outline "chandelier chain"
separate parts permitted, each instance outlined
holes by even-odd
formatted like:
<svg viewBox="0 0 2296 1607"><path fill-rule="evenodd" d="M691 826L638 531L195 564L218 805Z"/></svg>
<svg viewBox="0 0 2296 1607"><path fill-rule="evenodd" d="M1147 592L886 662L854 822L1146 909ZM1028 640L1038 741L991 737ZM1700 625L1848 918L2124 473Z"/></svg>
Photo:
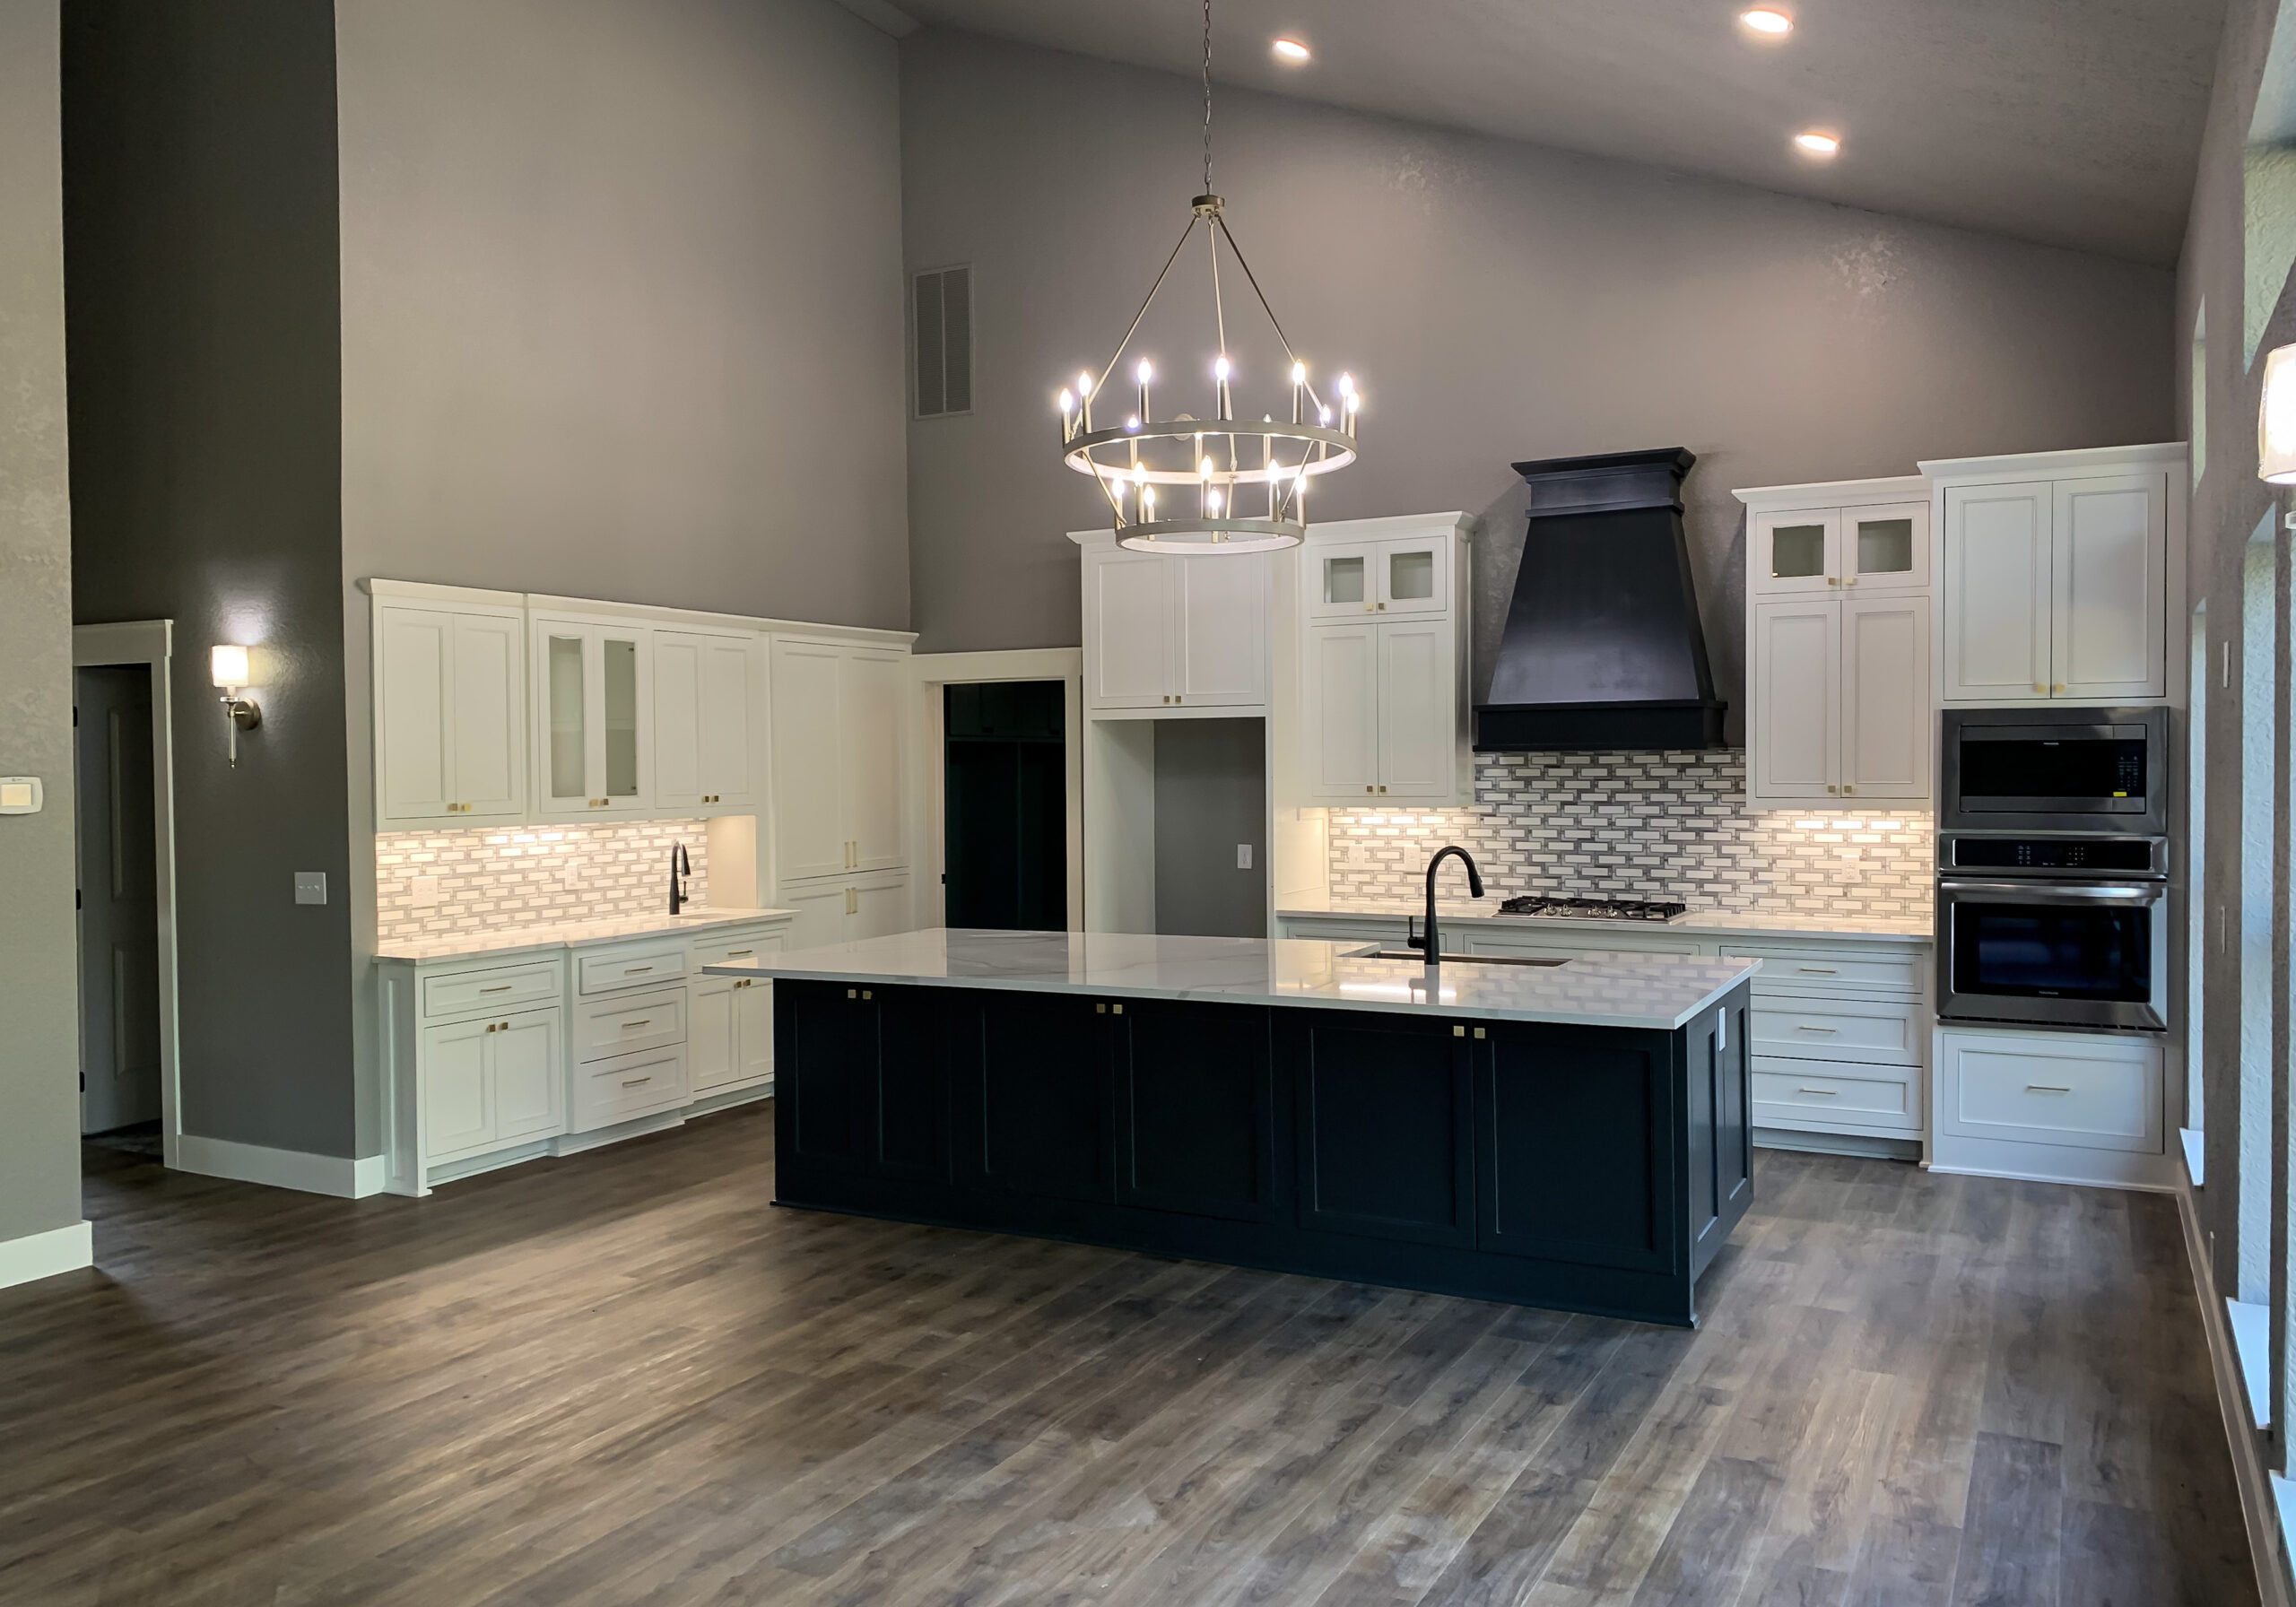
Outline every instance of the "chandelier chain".
<svg viewBox="0 0 2296 1607"><path fill-rule="evenodd" d="M1204 0L1203 24L1202 74L1204 95L1203 154L1204 170L1204 193L1209 195L1213 188L1212 139L1213 106L1211 75L1212 38L1212 0Z"/></svg>

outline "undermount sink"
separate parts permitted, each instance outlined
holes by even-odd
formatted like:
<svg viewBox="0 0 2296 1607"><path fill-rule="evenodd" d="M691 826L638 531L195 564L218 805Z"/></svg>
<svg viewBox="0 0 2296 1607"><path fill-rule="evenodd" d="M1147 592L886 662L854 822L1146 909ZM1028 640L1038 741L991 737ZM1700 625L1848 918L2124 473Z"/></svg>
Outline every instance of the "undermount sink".
<svg viewBox="0 0 2296 1607"><path fill-rule="evenodd" d="M1438 963L1487 964L1544 967L1556 967L1569 964L1569 959L1497 954L1465 954L1446 952L1439 956ZM1428 960L1422 951L1415 950L1378 950L1359 953L1355 958L1409 960L1424 964Z"/></svg>

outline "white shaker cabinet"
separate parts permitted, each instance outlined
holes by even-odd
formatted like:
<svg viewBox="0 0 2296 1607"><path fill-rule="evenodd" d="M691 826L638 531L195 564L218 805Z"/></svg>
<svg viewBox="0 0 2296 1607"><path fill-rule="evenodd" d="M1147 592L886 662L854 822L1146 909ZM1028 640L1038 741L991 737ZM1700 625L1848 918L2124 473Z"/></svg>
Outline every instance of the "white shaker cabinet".
<svg viewBox="0 0 2296 1607"><path fill-rule="evenodd" d="M526 807L525 616L522 608L460 600L439 604L378 593L372 615L377 825L383 830L524 817Z"/></svg>
<svg viewBox="0 0 2296 1607"><path fill-rule="evenodd" d="M770 792L777 879L786 885L906 864L904 752L907 657L900 652L847 643L776 637L771 650L772 762Z"/></svg>
<svg viewBox="0 0 2296 1607"><path fill-rule="evenodd" d="M763 795L766 665L763 637L657 629L652 638L654 776L653 796L656 808L707 813L744 812L756 808Z"/></svg>
<svg viewBox="0 0 2296 1607"><path fill-rule="evenodd" d="M1300 802L1318 804L1377 803L1382 797L1431 805L1466 802L1473 794L1468 653L1471 612L1467 592L1472 519L1459 513L1318 525L1306 544L1300 603Z"/></svg>
<svg viewBox="0 0 2296 1607"><path fill-rule="evenodd" d="M1108 717L1152 716L1188 708L1261 709L1269 704L1270 578L1266 554L1175 556L1119 549L1105 531L1072 536L1083 546L1085 695L1088 711Z"/></svg>
<svg viewBox="0 0 2296 1607"><path fill-rule="evenodd" d="M2176 701L2182 696L2167 644L2170 621L2182 619L2185 447L2173 445L1926 463L1936 483L1941 571L1938 680L1944 702L1992 705L2053 700L2105 705Z"/></svg>
<svg viewBox="0 0 2296 1607"><path fill-rule="evenodd" d="M909 881L906 872L883 872L795 885L785 885L779 896L780 905L797 912L790 930L789 946L798 950L891 934L910 929L909 900Z"/></svg>
<svg viewBox="0 0 2296 1607"><path fill-rule="evenodd" d="M530 621L535 708L534 744L535 812L540 818L564 820L644 813L650 808L653 759L652 630L644 625L536 613Z"/></svg>
<svg viewBox="0 0 2296 1607"><path fill-rule="evenodd" d="M1748 800L1752 808L1788 807L1831 800L1923 804L1931 796L1935 708L1931 667L1930 517L1920 478L1903 478L1738 491L1748 509Z"/></svg>
<svg viewBox="0 0 2296 1607"><path fill-rule="evenodd" d="M434 1163L562 1131L564 1073L561 1011L553 1007L426 1028L422 1048L424 1152Z"/></svg>

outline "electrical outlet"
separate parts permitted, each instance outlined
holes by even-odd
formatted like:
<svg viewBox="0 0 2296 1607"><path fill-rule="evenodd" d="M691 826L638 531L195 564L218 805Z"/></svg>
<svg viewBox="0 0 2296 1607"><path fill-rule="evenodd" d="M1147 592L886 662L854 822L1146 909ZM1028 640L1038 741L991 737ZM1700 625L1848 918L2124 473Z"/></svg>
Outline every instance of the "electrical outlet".
<svg viewBox="0 0 2296 1607"><path fill-rule="evenodd" d="M327 902L326 873L320 872L298 872L293 873L293 899L296 905L323 906Z"/></svg>
<svg viewBox="0 0 2296 1607"><path fill-rule="evenodd" d="M581 882L581 863L578 857L569 856L561 861L561 888L570 890L578 890Z"/></svg>
<svg viewBox="0 0 2296 1607"><path fill-rule="evenodd" d="M412 878L410 883L413 907L419 909L436 908L440 901L440 879L435 875L423 875Z"/></svg>
<svg viewBox="0 0 2296 1607"><path fill-rule="evenodd" d="M1247 843L1239 843L1236 851L1236 863L1238 870L1248 871L1252 868L1253 859L1253 845Z"/></svg>

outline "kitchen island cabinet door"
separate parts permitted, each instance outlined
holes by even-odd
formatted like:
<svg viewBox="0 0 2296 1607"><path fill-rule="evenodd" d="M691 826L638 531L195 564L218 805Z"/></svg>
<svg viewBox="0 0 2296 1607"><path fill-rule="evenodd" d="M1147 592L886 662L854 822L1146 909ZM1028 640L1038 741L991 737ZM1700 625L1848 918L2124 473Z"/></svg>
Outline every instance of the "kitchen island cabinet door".
<svg viewBox="0 0 2296 1607"><path fill-rule="evenodd" d="M831 983L777 982L777 1054L776 1146L778 1167L787 1172L860 1173L863 1169L869 1089L877 1058L878 1015L871 991Z"/></svg>
<svg viewBox="0 0 2296 1607"><path fill-rule="evenodd" d="M1120 1204L1187 1214L1251 1221L1274 1221L1280 1214L1281 1188L1277 1177L1275 1089L1268 1012L1231 1005L1134 1001L1110 1020L1117 1107L1117 1198Z"/></svg>
<svg viewBox="0 0 2296 1607"><path fill-rule="evenodd" d="M978 1026L965 1028L965 1057L953 1068L960 1083L958 1122L966 1160L965 1182L1004 1193L1083 1202L1114 1203L1105 1003L1072 995L982 993L966 1003L978 1010Z"/></svg>
<svg viewBox="0 0 2296 1607"><path fill-rule="evenodd" d="M1655 1273L1672 1270L1682 1253L1683 1222L1669 1136L1679 1127L1672 1065L1673 1034L1499 1024L1479 1048L1475 1099L1480 1203L1478 1247L1489 1253Z"/></svg>
<svg viewBox="0 0 2296 1607"><path fill-rule="evenodd" d="M1299 1223L1302 1229L1466 1248L1475 1235L1469 1039L1457 1024L1412 1022L1300 1011L1296 1022L1284 1022L1296 1108Z"/></svg>

